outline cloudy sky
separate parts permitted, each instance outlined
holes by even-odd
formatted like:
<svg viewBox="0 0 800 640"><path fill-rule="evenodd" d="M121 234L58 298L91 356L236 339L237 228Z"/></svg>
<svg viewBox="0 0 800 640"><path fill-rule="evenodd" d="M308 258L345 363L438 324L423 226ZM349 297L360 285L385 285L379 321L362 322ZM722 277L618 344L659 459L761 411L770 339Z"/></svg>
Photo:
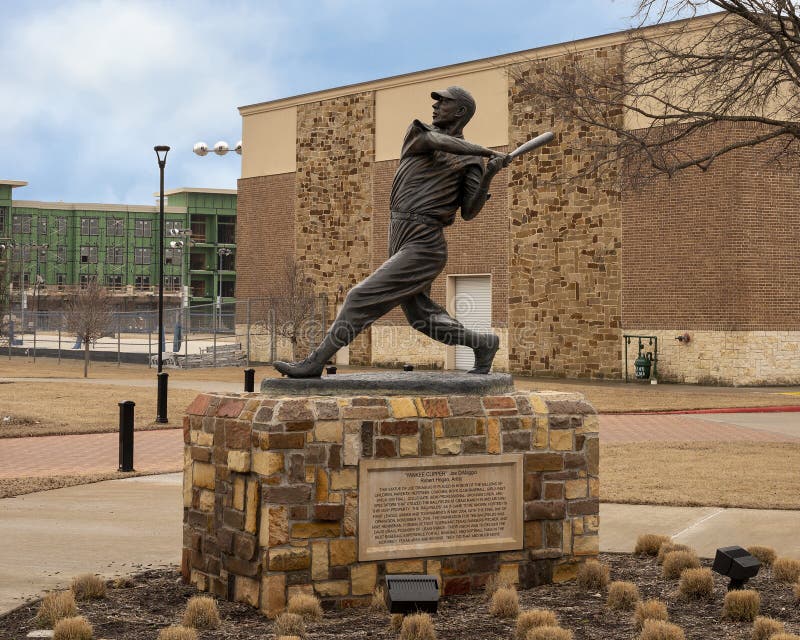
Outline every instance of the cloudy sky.
<svg viewBox="0 0 800 640"><path fill-rule="evenodd" d="M3 33L0 39L0 179L28 180L29 186L15 190L14 199L142 204L153 203L152 193L158 189L158 171L153 145L170 144L166 178L167 189L181 186L235 188L241 164L237 155L196 157L191 151L194 142L224 139L232 145L240 138L241 127L238 106L627 29L635 0L445 0L422 2L415 0L201 0L183 1L97 0L90 1L0 0Z"/></svg>

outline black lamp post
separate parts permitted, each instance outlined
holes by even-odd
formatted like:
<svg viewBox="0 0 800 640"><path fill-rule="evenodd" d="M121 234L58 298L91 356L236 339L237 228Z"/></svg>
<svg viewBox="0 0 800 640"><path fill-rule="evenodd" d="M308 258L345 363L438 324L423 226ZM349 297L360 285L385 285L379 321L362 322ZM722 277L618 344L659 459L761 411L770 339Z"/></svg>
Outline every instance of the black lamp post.
<svg viewBox="0 0 800 640"><path fill-rule="evenodd" d="M159 237L159 263L158 276L159 280L158 297L158 355L157 359L158 389L157 412L156 423L167 423L167 374L162 374L163 362L163 338L164 334L163 311L164 265L164 172L166 164L166 159L170 146L160 145L154 147L158 160L158 164L160 171L159 223L158 233Z"/></svg>

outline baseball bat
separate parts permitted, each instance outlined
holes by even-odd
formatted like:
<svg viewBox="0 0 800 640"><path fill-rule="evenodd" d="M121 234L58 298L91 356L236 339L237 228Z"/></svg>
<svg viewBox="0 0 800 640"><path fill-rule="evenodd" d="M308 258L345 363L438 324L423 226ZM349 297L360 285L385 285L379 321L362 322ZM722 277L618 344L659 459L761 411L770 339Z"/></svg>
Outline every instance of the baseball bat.
<svg viewBox="0 0 800 640"><path fill-rule="evenodd" d="M511 158L515 158L535 149L549 142L554 138L554 134L551 132L546 132L526 142L518 147L509 154Z"/></svg>

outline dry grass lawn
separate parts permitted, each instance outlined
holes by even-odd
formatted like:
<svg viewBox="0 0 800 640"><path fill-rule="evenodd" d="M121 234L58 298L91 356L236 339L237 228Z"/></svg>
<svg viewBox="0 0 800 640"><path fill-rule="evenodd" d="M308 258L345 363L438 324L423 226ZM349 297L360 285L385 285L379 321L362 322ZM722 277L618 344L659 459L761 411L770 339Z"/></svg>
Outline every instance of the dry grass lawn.
<svg viewBox="0 0 800 640"><path fill-rule="evenodd" d="M601 500L606 502L679 506L705 506L774 509L800 509L800 446L790 443L727 443L713 442L657 443L601 445Z"/></svg>
<svg viewBox="0 0 800 640"><path fill-rule="evenodd" d="M65 475L41 477L0 478L0 499L36 492L49 490L110 480L149 475L155 475L177 471L173 469L154 472L134 472L126 473L116 472L76 475Z"/></svg>

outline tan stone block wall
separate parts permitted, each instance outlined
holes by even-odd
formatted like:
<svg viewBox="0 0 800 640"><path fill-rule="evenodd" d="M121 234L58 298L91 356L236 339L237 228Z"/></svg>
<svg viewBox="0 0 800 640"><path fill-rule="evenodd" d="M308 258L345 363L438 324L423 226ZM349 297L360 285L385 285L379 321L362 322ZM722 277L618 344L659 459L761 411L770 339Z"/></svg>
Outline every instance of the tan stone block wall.
<svg viewBox="0 0 800 640"><path fill-rule="evenodd" d="M181 569L184 580L223 598L234 598L260 608L270 618L282 612L291 593L314 591L326 606L368 606L373 591L387 572L425 572L439 576L444 596L480 590L490 576L501 572L525 587L571 578L578 564L598 554L599 470L598 420L593 408L578 394L548 392L516 393L497 396L268 398L259 394L199 395L187 409L184 432L186 463L184 478L184 544ZM421 457L517 454L523 466L523 549L509 552L490 552L373 562L358 562L358 466L361 459L397 459L410 454Z"/></svg>
<svg viewBox="0 0 800 640"><path fill-rule="evenodd" d="M663 381L699 384L746 385L769 385L800 384L800 331L688 331L691 340L687 345L674 339L688 330L681 328L672 330L637 329L623 332L629 334L658 336L658 380ZM634 378L633 363L637 355L637 342L634 338L628 346L628 362L629 378ZM644 340L645 351L653 350Z"/></svg>

